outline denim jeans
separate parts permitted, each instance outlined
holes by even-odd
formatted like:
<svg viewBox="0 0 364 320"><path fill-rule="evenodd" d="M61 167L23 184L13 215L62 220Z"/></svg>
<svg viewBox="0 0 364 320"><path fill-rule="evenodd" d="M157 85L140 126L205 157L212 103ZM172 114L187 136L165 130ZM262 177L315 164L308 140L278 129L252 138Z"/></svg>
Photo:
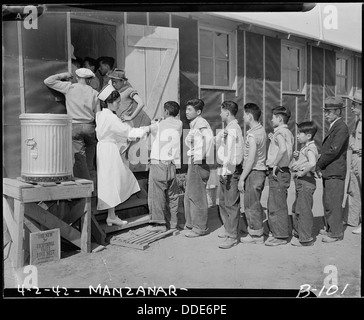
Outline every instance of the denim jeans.
<svg viewBox="0 0 364 320"><path fill-rule="evenodd" d="M325 222L326 226L326 230L329 236L333 238L339 238L343 237L343 231L344 209L342 208L342 204L344 193L344 180L336 179L323 179L323 201Z"/></svg>
<svg viewBox="0 0 364 320"><path fill-rule="evenodd" d="M208 206L206 188L206 184L209 178L210 174L210 167L206 164L189 164L187 173L186 182L186 186L184 200L184 204L186 223L186 227L191 228L195 232L199 234L206 234L208 231Z"/></svg>
<svg viewBox="0 0 364 320"><path fill-rule="evenodd" d="M288 238L292 231L291 228L290 218L288 212L287 199L288 189L290 185L291 175L288 168L282 172L278 172L276 180L273 176L273 172L274 171L270 170L269 175L269 184L268 207L268 221L269 227L272 233L273 237L278 238Z"/></svg>
<svg viewBox="0 0 364 320"><path fill-rule="evenodd" d="M292 207L293 219L293 225L294 231L298 234L299 242L309 242L313 240L313 223L314 219L312 210L313 204L313 195L316 189L316 182L314 177L304 177L302 178L295 178L296 197Z"/></svg>
<svg viewBox="0 0 364 320"><path fill-rule="evenodd" d="M264 230L263 226L263 222L265 215L263 208L260 201L265 182L266 176L266 172L264 171L252 170L247 177L245 181L244 202L245 210L245 214L247 219L248 227L248 231L250 235L255 236L262 236Z"/></svg>
<svg viewBox="0 0 364 320"><path fill-rule="evenodd" d="M82 124L72 123L72 141L73 149L75 160L73 171L74 177L87 179L91 179L91 173L96 177L95 163L96 147L97 143L95 129L95 124Z"/></svg>
<svg viewBox="0 0 364 320"><path fill-rule="evenodd" d="M176 228L177 224L177 218L179 198L178 193L179 190L176 178L176 166L172 163L166 164L159 162L161 163L150 165L148 188L148 202L151 218L151 222L161 224L165 224L171 228Z"/></svg>
<svg viewBox="0 0 364 320"><path fill-rule="evenodd" d="M226 236L236 239L238 235L239 222L240 214L240 193L238 187L239 180L242 170L240 165L240 168L237 168L235 172L231 175L225 176L227 177L220 176L220 184L219 205L219 209L220 215L224 225L225 231Z"/></svg>

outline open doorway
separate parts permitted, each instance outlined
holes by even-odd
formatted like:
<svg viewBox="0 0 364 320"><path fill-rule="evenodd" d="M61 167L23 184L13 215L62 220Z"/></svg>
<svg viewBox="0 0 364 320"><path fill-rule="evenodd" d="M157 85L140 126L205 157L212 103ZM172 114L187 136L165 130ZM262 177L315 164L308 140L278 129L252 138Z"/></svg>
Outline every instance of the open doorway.
<svg viewBox="0 0 364 320"><path fill-rule="evenodd" d="M78 19L71 19L71 42L74 49L73 54L76 58L72 60L75 65L75 68L84 67L85 58L90 58L96 61L96 65L94 71L95 74L98 79L97 83L94 88L98 91L102 89L104 82L103 77L98 70L98 59L101 57L110 57L114 59L113 69L116 65L117 50L116 35L116 26L97 22Z"/></svg>

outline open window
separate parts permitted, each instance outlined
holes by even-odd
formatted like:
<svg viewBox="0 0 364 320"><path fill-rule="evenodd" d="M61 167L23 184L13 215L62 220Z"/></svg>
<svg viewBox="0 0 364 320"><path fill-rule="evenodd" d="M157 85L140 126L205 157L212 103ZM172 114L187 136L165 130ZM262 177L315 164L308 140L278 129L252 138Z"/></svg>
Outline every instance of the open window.
<svg viewBox="0 0 364 320"><path fill-rule="evenodd" d="M71 18L71 43L74 48L74 56L82 63L87 56L96 60L100 57L105 56L114 58L115 62L113 67L116 67L117 59L116 26L107 24L100 22L89 21L75 18ZM102 80L102 76L96 69L94 71L99 80L100 85L99 90L102 88L103 81Z"/></svg>

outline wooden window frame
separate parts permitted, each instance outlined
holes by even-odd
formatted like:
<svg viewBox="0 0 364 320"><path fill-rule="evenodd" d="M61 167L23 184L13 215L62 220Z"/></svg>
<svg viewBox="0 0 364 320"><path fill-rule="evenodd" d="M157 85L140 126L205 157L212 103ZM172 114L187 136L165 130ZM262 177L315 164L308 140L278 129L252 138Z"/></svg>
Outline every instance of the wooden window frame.
<svg viewBox="0 0 364 320"><path fill-rule="evenodd" d="M285 40L281 40L281 48L284 46L294 48L298 50L299 50L300 57L300 61L299 72L300 72L299 79L300 80L299 87L299 91L283 90L283 63L282 52L281 55L281 70L282 92L283 94L298 95L306 95L307 85L307 80L306 69L307 71L306 45L299 43Z"/></svg>
<svg viewBox="0 0 364 320"><path fill-rule="evenodd" d="M232 30L225 30L221 28L216 28L209 26L201 25L200 23L198 30L198 53L199 75L199 87L202 89L213 89L229 91L236 91L236 82L237 84L236 78L237 74L236 69L237 65L236 58L236 34L235 30L231 31ZM229 77L228 82L230 83L226 86L210 85L206 85L201 83L201 73L200 64L201 66L200 34L201 30L206 31L213 32L217 32L227 34L228 38L229 46L228 51L229 49L229 59L226 60L229 61ZM214 71L215 69L215 48L214 46L213 57L213 65ZM213 74L214 78L214 83L215 81L215 70Z"/></svg>
<svg viewBox="0 0 364 320"><path fill-rule="evenodd" d="M352 95L353 91L353 69L352 71L353 65L353 57L350 55L342 53L336 52L335 63L335 95L345 98L347 98ZM347 76L346 74L347 82L347 90L346 94L338 93L337 82L337 78L338 76L336 68L336 62L337 58L345 59L347 62Z"/></svg>

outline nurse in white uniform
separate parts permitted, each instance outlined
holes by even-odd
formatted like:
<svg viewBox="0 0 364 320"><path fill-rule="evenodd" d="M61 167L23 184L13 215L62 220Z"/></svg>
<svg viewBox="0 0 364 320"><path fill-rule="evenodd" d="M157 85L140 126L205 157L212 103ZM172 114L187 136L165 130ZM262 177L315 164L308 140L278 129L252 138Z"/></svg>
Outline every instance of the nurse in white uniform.
<svg viewBox="0 0 364 320"><path fill-rule="evenodd" d="M132 195L141 190L135 177L129 168L124 162L119 152L120 146L127 143L128 139L141 138L146 132L141 128L134 128L119 119L114 112L118 109L120 100L120 94L111 85L103 87L105 88L99 93L98 98L107 103L107 107L96 113L96 133L98 141L97 148L97 166L98 196L97 210L108 209L107 225L116 225L121 226L127 223L116 216L115 211L115 207L124 202Z"/></svg>

